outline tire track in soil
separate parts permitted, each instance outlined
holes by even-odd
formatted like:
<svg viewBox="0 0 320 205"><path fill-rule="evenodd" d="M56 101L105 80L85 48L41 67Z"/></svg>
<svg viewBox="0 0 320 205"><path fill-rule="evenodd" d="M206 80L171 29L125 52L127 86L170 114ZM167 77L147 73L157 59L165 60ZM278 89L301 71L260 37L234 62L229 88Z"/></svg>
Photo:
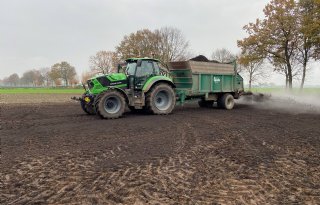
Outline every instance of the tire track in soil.
<svg viewBox="0 0 320 205"><path fill-rule="evenodd" d="M30 145L32 150L37 151L37 146L41 145L34 129L45 127L51 120L55 135L64 132L70 137L70 141L56 153L49 149L47 153L36 155L16 156L13 161L2 169L0 177L1 187L0 204L33 204L40 203L61 204L65 203L76 204L187 204L288 204L297 203L318 204L320 200L319 186L320 176L318 130L312 128L312 122L308 121L309 116L300 116L300 122L309 126L306 138L295 131L294 116L272 113L277 116L278 123L292 124L292 131L274 127L268 122L270 115L258 110L253 110L249 107L240 107L231 113L218 110L209 111L191 106L181 109L176 109L175 113L166 117L156 116L130 115L117 121L99 121L81 114L69 104L70 110L62 114L55 114L60 107L49 106L49 112L41 116L46 121L29 116L36 128L31 128L21 123L21 132L28 132L35 143ZM122 132L110 136L106 135L93 137L100 129L109 132L111 128L106 127L99 129L105 123L116 128L125 125L128 135L124 136ZM72 122L72 119L90 119L94 122L87 121L88 126L97 125L92 129L83 131L83 135L73 136L69 126L79 129L85 124L77 125L78 121ZM294 141L288 142L288 146L284 145L277 132L289 139L293 135ZM234 115L242 115L246 123L241 125ZM261 131L274 130L273 135L261 134ZM306 160L309 155L318 160L313 162ZM14 134L12 130L5 128L5 134ZM7 136L5 144L14 143ZM92 149L87 150L88 146L83 146L81 142L86 142ZM91 132L95 133L87 139L83 137ZM45 106L41 106L37 112L44 112ZM53 139L63 142L63 138L57 136ZM103 144L106 139L112 146ZM154 146L150 151L146 146ZM314 144L308 143L313 138ZM299 146L300 153L295 152ZM164 147L162 152L159 143ZM158 153L150 152L159 149ZM100 167L107 162L108 166ZM54 135L49 135L48 141ZM17 134L14 138L22 137ZM66 127L63 131L63 122ZM272 156L266 159L265 155ZM152 143L157 138L161 139ZM145 152L140 149L146 148ZM310 116L314 119L320 118Z"/></svg>

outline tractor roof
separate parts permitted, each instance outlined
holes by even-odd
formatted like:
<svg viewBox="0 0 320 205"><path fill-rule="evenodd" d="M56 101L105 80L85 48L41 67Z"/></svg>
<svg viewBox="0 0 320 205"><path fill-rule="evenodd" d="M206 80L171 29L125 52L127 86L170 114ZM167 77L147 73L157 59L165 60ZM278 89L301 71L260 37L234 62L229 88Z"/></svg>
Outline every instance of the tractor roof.
<svg viewBox="0 0 320 205"><path fill-rule="evenodd" d="M150 57L145 57L143 58L129 58L125 61L127 62L130 61L145 60L150 60L158 62L160 61L158 59L148 58Z"/></svg>

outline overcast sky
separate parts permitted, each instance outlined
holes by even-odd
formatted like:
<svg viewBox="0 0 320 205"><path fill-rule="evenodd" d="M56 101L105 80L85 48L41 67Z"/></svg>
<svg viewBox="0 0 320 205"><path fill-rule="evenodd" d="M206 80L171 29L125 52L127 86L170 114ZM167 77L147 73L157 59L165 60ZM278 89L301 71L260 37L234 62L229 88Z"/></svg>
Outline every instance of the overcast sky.
<svg viewBox="0 0 320 205"><path fill-rule="evenodd" d="M76 67L79 74L89 68L88 58L100 50L114 50L125 35L143 28L154 29L166 26L176 27L182 31L190 44L192 53L205 55L209 58L213 50L224 47L236 53L239 52L236 41L246 36L242 29L245 24L255 21L256 17L263 17L262 11L268 0L262 0L158 0L116 0L112 1L102 0L30 0L26 1L20 0L0 0L0 79L15 72L20 75L26 70L44 67L49 67L55 63L63 61L67 61ZM314 85L319 83L320 69L316 69L308 79L307 84ZM282 84L282 77L272 77L271 81Z"/></svg>

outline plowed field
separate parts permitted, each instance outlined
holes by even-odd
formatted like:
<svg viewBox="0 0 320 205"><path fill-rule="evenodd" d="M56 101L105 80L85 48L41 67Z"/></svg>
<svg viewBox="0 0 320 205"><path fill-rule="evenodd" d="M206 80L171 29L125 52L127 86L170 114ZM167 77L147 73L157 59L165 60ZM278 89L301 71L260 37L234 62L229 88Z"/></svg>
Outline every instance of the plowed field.
<svg viewBox="0 0 320 205"><path fill-rule="evenodd" d="M231 111L217 109L199 108L196 103L176 107L173 114L166 116L157 116L138 113L126 113L125 117L115 120L102 120L98 117L85 115L79 105L68 100L70 95L37 95L1 95L1 145L0 204L176 204L290 204L295 203L320 204L320 114L316 112L291 112L279 109L261 108L257 105L239 104Z"/></svg>

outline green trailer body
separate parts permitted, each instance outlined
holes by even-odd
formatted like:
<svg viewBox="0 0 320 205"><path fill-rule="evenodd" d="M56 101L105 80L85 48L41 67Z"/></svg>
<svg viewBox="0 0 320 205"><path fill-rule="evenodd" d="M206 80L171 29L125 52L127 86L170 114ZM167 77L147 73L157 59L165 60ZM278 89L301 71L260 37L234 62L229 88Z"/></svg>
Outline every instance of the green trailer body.
<svg viewBox="0 0 320 205"><path fill-rule="evenodd" d="M243 84L243 79L236 71L236 65L232 64L224 64L208 62L186 61L179 62L169 62L169 69L174 83L176 87L176 92L179 96L178 97L187 99L189 98L203 96L207 98L214 95L219 95L223 93L231 93L236 98L244 91Z"/></svg>

